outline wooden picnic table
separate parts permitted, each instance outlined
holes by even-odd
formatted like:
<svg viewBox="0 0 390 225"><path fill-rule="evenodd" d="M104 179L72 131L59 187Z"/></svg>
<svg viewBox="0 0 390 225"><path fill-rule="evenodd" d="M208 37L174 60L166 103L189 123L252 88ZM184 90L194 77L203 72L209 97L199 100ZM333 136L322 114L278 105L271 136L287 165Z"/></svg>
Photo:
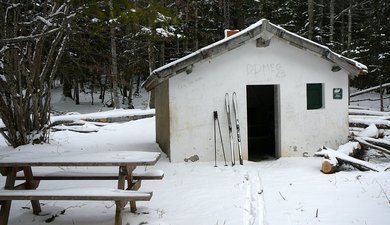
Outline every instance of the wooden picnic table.
<svg viewBox="0 0 390 225"><path fill-rule="evenodd" d="M133 180L133 172L137 166L153 166L158 160L161 153L153 152L125 151L85 152L45 152L43 155L41 151L14 151L10 152L0 153L0 171L3 176L6 176L4 190L0 196L1 200L0 225L7 225L11 206L12 200L31 200L34 214L39 214L41 210L39 200L113 200L116 204L115 225L121 225L124 205L125 206L129 200L132 212L136 210L135 200L149 200L152 194L121 191L125 189L126 180L128 184L127 190L139 190L140 182ZM84 190L74 193L81 188L66 191L64 190L47 190L39 192L39 180L34 179L32 167L54 167L60 167L72 166L77 167L106 167L104 166L118 167L117 185L118 191L91 190L90 192ZM23 171L24 175L24 183L15 186L18 171ZM88 175L84 174L80 179L86 179ZM95 179L96 175L91 179Z"/></svg>

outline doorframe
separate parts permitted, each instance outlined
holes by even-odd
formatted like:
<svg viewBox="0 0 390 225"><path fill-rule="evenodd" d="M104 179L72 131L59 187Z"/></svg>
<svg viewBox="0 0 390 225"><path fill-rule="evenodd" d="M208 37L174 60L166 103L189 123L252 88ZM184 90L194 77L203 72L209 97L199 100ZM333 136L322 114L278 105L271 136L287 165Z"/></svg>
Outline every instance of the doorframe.
<svg viewBox="0 0 390 225"><path fill-rule="evenodd" d="M280 84L273 84L274 88L274 118L275 138L275 156L276 158L280 158L282 156L281 151L281 114L280 110L281 106L280 101Z"/></svg>
<svg viewBox="0 0 390 225"><path fill-rule="evenodd" d="M247 84L245 89L247 90L247 86L266 86L270 85L274 87L274 129L275 147L274 151L275 155L275 158L279 158L282 157L281 148L281 109L280 111L281 106L280 101L281 103L280 92L280 84ZM248 118L246 118L246 125L247 123L246 131L247 141L246 145L247 149L247 155L249 160L249 157L249 129ZM248 100L246 99L245 103L246 105L246 111L247 109ZM246 96L247 98L247 93L246 92Z"/></svg>

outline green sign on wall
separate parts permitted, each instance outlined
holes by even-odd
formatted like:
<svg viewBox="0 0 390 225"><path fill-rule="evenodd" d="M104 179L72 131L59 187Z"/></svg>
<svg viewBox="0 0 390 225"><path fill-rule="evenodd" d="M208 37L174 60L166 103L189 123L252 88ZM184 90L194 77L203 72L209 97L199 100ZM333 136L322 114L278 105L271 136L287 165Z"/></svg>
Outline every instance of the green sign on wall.
<svg viewBox="0 0 390 225"><path fill-rule="evenodd" d="M333 88L333 99L342 99L343 93L343 92L342 88Z"/></svg>

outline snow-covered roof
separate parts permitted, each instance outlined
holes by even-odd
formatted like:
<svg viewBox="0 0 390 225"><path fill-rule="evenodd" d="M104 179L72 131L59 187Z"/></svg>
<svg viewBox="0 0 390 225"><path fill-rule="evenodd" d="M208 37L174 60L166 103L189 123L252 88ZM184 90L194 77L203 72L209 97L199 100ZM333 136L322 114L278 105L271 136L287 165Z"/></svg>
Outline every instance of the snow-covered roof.
<svg viewBox="0 0 390 225"><path fill-rule="evenodd" d="M286 30L279 26L272 24L267 19L262 19L243 30L231 36L214 43L198 50L173 62L167 64L153 71L143 84L143 85L148 91L153 89L164 81L184 71L191 71L194 64L205 59L219 55L234 49L245 44L250 40L262 38L262 34L269 33L286 41L296 47L314 52L321 57L334 63L338 66L350 72L351 76L355 76L367 73L367 67L364 65L352 59L347 58L330 50L328 47L324 46Z"/></svg>

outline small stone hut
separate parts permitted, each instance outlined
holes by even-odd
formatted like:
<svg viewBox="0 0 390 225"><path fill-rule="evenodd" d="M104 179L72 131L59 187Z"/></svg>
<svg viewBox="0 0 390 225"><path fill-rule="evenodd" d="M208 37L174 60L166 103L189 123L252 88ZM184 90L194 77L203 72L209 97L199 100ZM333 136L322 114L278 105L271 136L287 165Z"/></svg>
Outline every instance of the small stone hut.
<svg viewBox="0 0 390 225"><path fill-rule="evenodd" d="M227 160L230 160L228 123L225 105L225 94L236 92L238 101L238 118L240 122L241 141L243 158L247 160L257 160L267 156L276 157L300 156L311 155L323 145L335 148L348 141L348 115L349 78L367 73L367 66L333 52L328 48L286 30L263 19L242 31L159 68L152 72L143 85L149 91L155 91L156 109L156 141L173 162L180 162L192 156L198 156L201 161L214 161L214 111L218 112ZM218 160L222 160L221 145L217 134ZM234 140L234 150L237 158L237 147L236 132L233 128Z"/></svg>

